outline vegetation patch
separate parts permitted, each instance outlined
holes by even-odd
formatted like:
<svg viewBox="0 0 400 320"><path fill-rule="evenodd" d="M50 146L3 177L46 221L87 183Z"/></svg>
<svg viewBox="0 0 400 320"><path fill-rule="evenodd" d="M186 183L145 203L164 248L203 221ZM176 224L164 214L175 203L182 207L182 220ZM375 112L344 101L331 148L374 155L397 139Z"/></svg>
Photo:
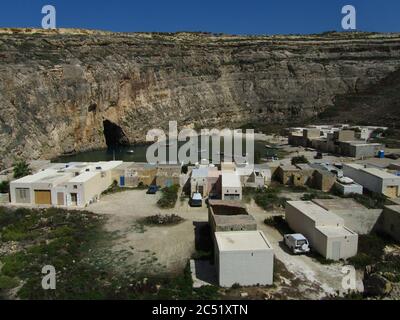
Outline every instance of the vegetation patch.
<svg viewBox="0 0 400 320"><path fill-rule="evenodd" d="M3 237L5 230L13 230L18 234L18 243L20 250L16 252L1 252L0 261L2 266L0 274L0 296L10 298L33 299L214 299L218 298L218 289L212 286L196 289L192 289L192 281L189 263L183 273L170 275L160 272L155 275L146 275L138 271L126 262L132 252L124 250L124 252L111 252L111 242L115 239L115 235L103 229L106 217L83 211L69 211L55 208L38 210L0 208L0 220L1 240L5 245L9 239ZM42 277L41 268L46 265L53 265L57 271L56 280L57 290L43 290L41 286ZM148 253L145 264L153 264L157 259L153 254ZM10 289L20 286L15 297ZM35 232L34 238L31 232Z"/></svg>
<svg viewBox="0 0 400 320"><path fill-rule="evenodd" d="M31 174L32 172L31 168L30 168L28 163L26 161L22 160L15 163L14 162L13 168L13 172L14 178L18 179Z"/></svg>
<svg viewBox="0 0 400 320"><path fill-rule="evenodd" d="M157 214L158 215L154 215L146 217L141 220L142 223L146 225L157 225L161 226L170 225L175 225L180 223L184 221L185 220L181 217L175 214L169 214L165 215Z"/></svg>
<svg viewBox="0 0 400 320"><path fill-rule="evenodd" d="M9 181L3 181L1 182L0 183L0 193L9 193Z"/></svg>
<svg viewBox="0 0 400 320"><path fill-rule="evenodd" d="M284 197L279 196L280 190L281 189L270 188L266 188L268 189L257 190L254 195L254 199L257 205L264 209L265 210L272 210L277 207L281 208L285 208L285 204L288 199Z"/></svg>
<svg viewBox="0 0 400 320"><path fill-rule="evenodd" d="M300 164L308 164L309 162L307 158L303 155L299 156L297 156L292 158L291 160L291 164L293 165Z"/></svg>
<svg viewBox="0 0 400 320"><path fill-rule="evenodd" d="M358 240L358 251L357 255L348 259L348 260L355 268L360 269L364 269L367 265L372 265L381 261L382 257L384 253L384 249L387 243L383 238L375 234L369 235L359 235Z"/></svg>
<svg viewBox="0 0 400 320"><path fill-rule="evenodd" d="M178 197L179 186L178 185L174 185L172 186L163 188L162 190L162 194L161 198L157 201L157 205L161 208L174 208Z"/></svg>

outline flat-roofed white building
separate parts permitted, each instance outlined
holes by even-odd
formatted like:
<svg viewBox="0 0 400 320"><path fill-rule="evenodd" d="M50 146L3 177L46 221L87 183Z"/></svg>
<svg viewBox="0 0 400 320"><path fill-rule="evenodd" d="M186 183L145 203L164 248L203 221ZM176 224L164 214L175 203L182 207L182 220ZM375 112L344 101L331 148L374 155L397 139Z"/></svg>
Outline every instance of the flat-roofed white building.
<svg viewBox="0 0 400 320"><path fill-rule="evenodd" d="M291 229L297 233L301 233L309 240L311 247L327 259L337 260L349 258L357 254L358 240L358 235L353 231L344 226L344 220L340 217L333 213L328 211L314 203L309 201L288 201L286 207L285 218Z"/></svg>
<svg viewBox="0 0 400 320"><path fill-rule="evenodd" d="M231 232L215 232L215 263L217 270L219 285L225 287L229 287L236 283L243 286L260 285L271 285L273 282L273 265L274 255L272 247L262 231L235 231Z"/></svg>
<svg viewBox="0 0 400 320"><path fill-rule="evenodd" d="M376 168L367 167L364 165L353 163L344 163L343 166L343 172L346 177L349 177L361 185L365 188L371 191L383 194L389 198L393 198L400 197L400 176L397 176L380 169Z"/></svg>
<svg viewBox="0 0 400 320"><path fill-rule="evenodd" d="M241 200L242 198L242 186L241 182L240 177L236 172L226 171L222 171L221 178L221 199L224 200Z"/></svg>
<svg viewBox="0 0 400 320"><path fill-rule="evenodd" d="M80 163L56 164L49 168L38 172L38 173L10 182L11 203L16 204L33 205L64 206L83 207L99 198L101 193L109 187L112 183L112 170L121 164L123 161L108 161L110 162Z"/></svg>

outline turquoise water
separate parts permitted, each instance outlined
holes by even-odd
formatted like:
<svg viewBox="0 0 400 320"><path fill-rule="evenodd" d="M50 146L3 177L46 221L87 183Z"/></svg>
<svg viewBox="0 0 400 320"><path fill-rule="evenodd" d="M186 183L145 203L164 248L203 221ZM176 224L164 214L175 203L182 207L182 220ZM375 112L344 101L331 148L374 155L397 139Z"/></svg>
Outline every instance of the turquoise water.
<svg viewBox="0 0 400 320"><path fill-rule="evenodd" d="M146 151L149 145L141 144L135 144L137 145L123 146L119 147L114 150L106 149L95 150L78 153L70 155L61 156L51 161L54 162L88 162L118 160L129 162L146 162ZM254 146L255 153L258 153L259 157L263 158L274 154L274 149L267 149L265 146L265 142L261 141L255 141ZM246 152L245 146L246 142L243 138L242 150L244 156ZM203 152L199 151L198 157L198 161L204 158ZM220 149L223 153L223 140L221 140ZM184 142L178 142L178 148L186 143ZM211 149L212 147L210 142L210 149L209 153L211 158L212 154ZM205 150L201 148L199 140L199 150ZM167 145L167 156L169 149Z"/></svg>

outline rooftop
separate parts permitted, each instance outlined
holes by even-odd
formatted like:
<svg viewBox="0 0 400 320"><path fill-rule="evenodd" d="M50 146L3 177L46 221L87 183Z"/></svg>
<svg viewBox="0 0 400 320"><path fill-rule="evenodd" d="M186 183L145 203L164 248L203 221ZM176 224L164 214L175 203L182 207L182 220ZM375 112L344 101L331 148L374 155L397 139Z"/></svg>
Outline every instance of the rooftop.
<svg viewBox="0 0 400 320"><path fill-rule="evenodd" d="M320 231L324 234L329 237L342 236L347 236L353 235L357 234L355 233L349 229L348 229L343 226L319 226L315 228Z"/></svg>
<svg viewBox="0 0 400 320"><path fill-rule="evenodd" d="M341 198L339 199L313 199L312 201L321 207L329 211L338 211L345 210L343 211L352 210L368 210L367 208L353 199Z"/></svg>
<svg viewBox="0 0 400 320"><path fill-rule="evenodd" d="M311 201L288 201L287 204L295 208L307 216L312 220L316 222L317 226L319 223L331 225L343 225L344 223L343 219L335 214L326 210L315 203Z"/></svg>
<svg viewBox="0 0 400 320"><path fill-rule="evenodd" d="M377 177L384 179L395 179L400 181L400 177L387 172L383 170L377 168L367 167L364 165L359 164L355 163L345 163L344 166L346 166L350 167L354 169L363 171Z"/></svg>
<svg viewBox="0 0 400 320"><path fill-rule="evenodd" d="M239 188L241 187L241 183L240 178L236 173L231 172L227 172L223 171L222 174L222 186L225 187L235 187Z"/></svg>
<svg viewBox="0 0 400 320"><path fill-rule="evenodd" d="M267 239L262 231L236 231L232 232L216 232L215 236L218 247L220 251L249 251L268 250L272 248Z"/></svg>

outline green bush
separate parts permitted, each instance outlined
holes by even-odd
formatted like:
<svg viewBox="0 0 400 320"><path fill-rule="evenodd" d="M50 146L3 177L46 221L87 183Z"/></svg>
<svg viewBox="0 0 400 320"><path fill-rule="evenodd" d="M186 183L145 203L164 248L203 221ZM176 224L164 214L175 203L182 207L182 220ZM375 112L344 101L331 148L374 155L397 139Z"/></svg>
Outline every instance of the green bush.
<svg viewBox="0 0 400 320"><path fill-rule="evenodd" d="M21 178L28 175L32 173L32 171L30 168L28 163L24 160L14 163L13 168L13 174L15 179Z"/></svg>
<svg viewBox="0 0 400 320"><path fill-rule="evenodd" d="M292 158L291 160L291 164L293 165L300 164L308 164L309 162L307 158L303 155L299 156L297 156Z"/></svg>
<svg viewBox="0 0 400 320"><path fill-rule="evenodd" d="M178 198L179 185L174 185L172 186L163 188L162 190L162 194L161 198L157 201L157 205L161 208L173 208L175 205Z"/></svg>
<svg viewBox="0 0 400 320"><path fill-rule="evenodd" d="M0 183L0 193L9 193L9 181L3 181L1 182Z"/></svg>
<svg viewBox="0 0 400 320"><path fill-rule="evenodd" d="M0 275L0 290L9 289L11 289L16 287L20 284L19 283L18 279L4 275Z"/></svg>
<svg viewBox="0 0 400 320"><path fill-rule="evenodd" d="M149 216L142 219L142 222L147 225L174 225L179 223L183 221L184 220L183 218L179 216L174 214L166 215L156 214L158 215Z"/></svg>
<svg viewBox="0 0 400 320"><path fill-rule="evenodd" d="M265 190L259 191L254 195L254 199L257 205L264 209L265 210L271 210L275 208L276 207L284 207L288 199L283 197L278 196L279 192L273 189L267 189Z"/></svg>

